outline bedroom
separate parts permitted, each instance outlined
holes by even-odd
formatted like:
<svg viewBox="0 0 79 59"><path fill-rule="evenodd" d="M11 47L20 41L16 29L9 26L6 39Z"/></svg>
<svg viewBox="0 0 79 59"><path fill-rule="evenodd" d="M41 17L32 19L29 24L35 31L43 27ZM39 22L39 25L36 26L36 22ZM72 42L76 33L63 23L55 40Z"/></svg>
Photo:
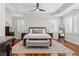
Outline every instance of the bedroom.
<svg viewBox="0 0 79 59"><path fill-rule="evenodd" d="M0 34L1 38L0 36L0 44L1 50L6 50L5 46L6 47L7 47L7 55L17 56L22 55L20 56L25 56L29 55L31 56L35 55L37 56L41 55L42 57L42 55L53 56L53 55L55 56L60 55L58 56L64 55L62 56L66 55L70 55L74 56L75 55L79 55L79 42L78 38L79 40L78 34L79 36L79 11L78 13L79 7L78 9L79 4L75 3L3 3L1 4L0 2L0 19L3 19L1 20L0 21L0 32L1 30ZM25 40L24 37L30 33L33 31L33 32L37 33L41 32L39 29L43 29L42 32L45 33L49 35L50 35L50 37L46 36L45 39L43 36L42 39L38 40L37 41L36 37L42 38L40 36L42 35L36 36L39 34L36 34L35 39L34 37L34 41L31 35L30 38L32 39L27 38L29 40ZM35 47L31 48L27 48L27 46L23 46L22 44L24 44L24 43L29 46L29 45L34 46L32 45L37 46L38 48ZM3 52L1 51L0 55L5 55L6 53L2 54ZM29 28L34 29L32 30L29 29ZM46 46L49 48L44 48ZM42 46L44 47L39 47L41 45ZM38 30L39 31L36 31L34 30ZM50 38L51 37L51 40L49 40ZM17 47L18 46L20 47Z"/></svg>

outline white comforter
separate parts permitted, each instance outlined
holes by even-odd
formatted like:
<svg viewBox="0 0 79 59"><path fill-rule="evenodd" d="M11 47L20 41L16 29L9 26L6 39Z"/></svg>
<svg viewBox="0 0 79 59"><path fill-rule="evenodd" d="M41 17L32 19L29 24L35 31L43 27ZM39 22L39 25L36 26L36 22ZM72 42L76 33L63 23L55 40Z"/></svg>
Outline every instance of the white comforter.
<svg viewBox="0 0 79 59"><path fill-rule="evenodd" d="M43 38L50 38L52 37L48 34L29 34L31 33L27 34L23 37L27 39L33 38L31 39L37 38L37 39L41 38L45 39Z"/></svg>

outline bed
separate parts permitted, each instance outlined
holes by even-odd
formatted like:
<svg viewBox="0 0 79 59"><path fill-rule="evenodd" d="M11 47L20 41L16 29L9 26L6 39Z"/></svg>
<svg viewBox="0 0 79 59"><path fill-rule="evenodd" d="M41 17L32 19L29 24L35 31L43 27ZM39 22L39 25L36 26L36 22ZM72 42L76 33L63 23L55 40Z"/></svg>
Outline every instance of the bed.
<svg viewBox="0 0 79 59"><path fill-rule="evenodd" d="M29 27L29 33L27 34L23 37L24 41L23 44L24 42L24 46L31 47L48 47L49 48L50 47L52 42L51 39L52 39L50 35L46 33L46 27Z"/></svg>

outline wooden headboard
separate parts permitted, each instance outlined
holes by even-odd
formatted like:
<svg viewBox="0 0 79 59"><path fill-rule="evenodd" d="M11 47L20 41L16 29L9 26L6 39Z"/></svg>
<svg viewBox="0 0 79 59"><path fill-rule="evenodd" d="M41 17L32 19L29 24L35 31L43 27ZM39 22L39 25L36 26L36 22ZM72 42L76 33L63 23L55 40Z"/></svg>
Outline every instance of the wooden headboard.
<svg viewBox="0 0 79 59"><path fill-rule="evenodd" d="M29 27L29 32L30 34L30 29L44 29L46 33L46 27Z"/></svg>

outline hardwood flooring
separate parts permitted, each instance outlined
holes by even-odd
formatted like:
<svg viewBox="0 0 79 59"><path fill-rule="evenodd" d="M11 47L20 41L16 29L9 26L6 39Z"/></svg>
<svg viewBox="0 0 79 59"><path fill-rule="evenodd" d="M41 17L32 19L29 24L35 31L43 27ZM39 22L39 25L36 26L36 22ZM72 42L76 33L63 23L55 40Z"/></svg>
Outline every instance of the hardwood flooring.
<svg viewBox="0 0 79 59"><path fill-rule="evenodd" d="M65 40L63 43L63 40L61 40L60 43L61 43L65 46L69 48L74 51L76 56L79 56L79 45L77 45L71 42ZM57 41L59 42L60 41L56 40Z"/></svg>
<svg viewBox="0 0 79 59"><path fill-rule="evenodd" d="M77 45L68 41L65 41L64 45L69 48L73 50L76 54L77 55L79 56L79 45Z"/></svg>
<svg viewBox="0 0 79 59"><path fill-rule="evenodd" d="M14 54L16 53L12 54L12 56L66 56L68 54L62 53L57 53L59 54L51 53L31 53L23 54L25 53L21 54L22 53L18 54ZM79 46L70 42L65 40L64 44L63 41L63 40L59 42L61 43L65 46L71 49L76 53L72 54L73 56L76 55L74 56L79 56ZM16 39L14 42L14 45L13 46L17 44L20 40L17 41ZM5 55L5 52L2 54ZM57 41L57 40L56 39L56 41Z"/></svg>

